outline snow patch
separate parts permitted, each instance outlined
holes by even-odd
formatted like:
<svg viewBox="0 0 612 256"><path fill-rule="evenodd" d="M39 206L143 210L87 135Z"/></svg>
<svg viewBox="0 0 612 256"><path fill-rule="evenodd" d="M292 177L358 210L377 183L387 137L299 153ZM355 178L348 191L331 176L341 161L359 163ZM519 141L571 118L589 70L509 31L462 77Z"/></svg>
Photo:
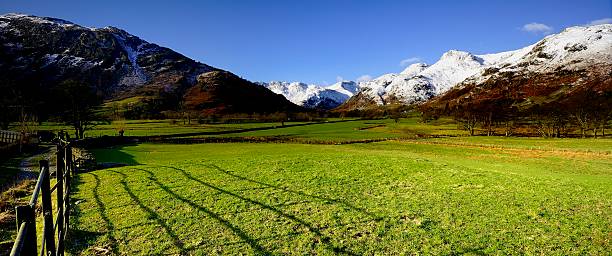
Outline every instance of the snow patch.
<svg viewBox="0 0 612 256"><path fill-rule="evenodd" d="M132 85L141 85L147 82L148 80L147 76L143 69L139 66L137 62L139 54L138 50L136 50L127 44L126 33L113 33L113 35L117 40L124 51L130 63L130 67L127 67L128 71L119 81L119 85L131 86ZM136 49L140 49L141 45L136 46Z"/></svg>

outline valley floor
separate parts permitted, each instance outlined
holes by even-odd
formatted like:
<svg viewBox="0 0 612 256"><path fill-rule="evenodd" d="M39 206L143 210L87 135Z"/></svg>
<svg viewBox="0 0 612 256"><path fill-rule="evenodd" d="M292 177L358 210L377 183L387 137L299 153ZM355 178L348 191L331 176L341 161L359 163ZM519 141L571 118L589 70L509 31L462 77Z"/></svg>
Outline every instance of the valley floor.
<svg viewBox="0 0 612 256"><path fill-rule="evenodd" d="M467 137L392 141L344 145L312 145L293 143L220 143L183 145L150 143L94 150L98 162L121 162L128 166L84 172L77 176L74 198L76 214L72 219L72 240L68 250L74 254L290 254L463 254L611 254L610 233L612 222L612 139L551 139Z"/></svg>

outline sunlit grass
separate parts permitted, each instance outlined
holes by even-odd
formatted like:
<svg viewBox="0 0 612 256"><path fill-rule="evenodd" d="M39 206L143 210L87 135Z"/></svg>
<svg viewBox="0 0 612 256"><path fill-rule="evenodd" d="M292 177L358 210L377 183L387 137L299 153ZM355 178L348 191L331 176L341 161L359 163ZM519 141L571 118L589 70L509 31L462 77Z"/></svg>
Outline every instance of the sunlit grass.
<svg viewBox="0 0 612 256"><path fill-rule="evenodd" d="M517 144L509 148L425 143L421 140L347 145L249 144L232 143L187 145L147 144L94 151L99 161L124 162L131 166L81 173L74 201L79 202L72 227L78 236L70 250L94 255L96 247L126 254L335 254L341 252L352 254L454 254L458 253L513 254L609 254L610 248L609 234L612 223L612 155L583 151L583 140L567 139L563 144L566 150L577 148L576 154L559 155L556 151L532 150L523 146L526 141L509 139L501 142L493 140L460 142L493 145ZM610 143L602 140L589 143Z"/></svg>

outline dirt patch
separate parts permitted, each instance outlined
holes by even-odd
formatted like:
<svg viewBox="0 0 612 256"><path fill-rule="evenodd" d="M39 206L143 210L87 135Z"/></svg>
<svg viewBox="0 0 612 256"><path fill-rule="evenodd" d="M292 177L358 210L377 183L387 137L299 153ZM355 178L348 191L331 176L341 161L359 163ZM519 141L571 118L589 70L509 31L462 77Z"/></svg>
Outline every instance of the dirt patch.
<svg viewBox="0 0 612 256"><path fill-rule="evenodd" d="M384 124L379 124L381 125L377 125L365 127L355 128L355 130L373 130L379 128L386 127L386 125Z"/></svg>
<svg viewBox="0 0 612 256"><path fill-rule="evenodd" d="M537 158L553 156L561 156L565 158L595 159L608 158L612 158L612 156L607 152L580 151L576 151L560 149L532 149L514 148L499 146L476 144L464 144L443 142L415 140L396 140L407 143L430 145L438 145L452 147L479 149L497 151L521 157L533 158Z"/></svg>
<svg viewBox="0 0 612 256"><path fill-rule="evenodd" d="M18 183L4 192L0 196L0 213L9 212L14 212L15 206L19 204L24 203L29 199L30 194L34 188L36 181L29 179L27 180L23 180Z"/></svg>
<svg viewBox="0 0 612 256"><path fill-rule="evenodd" d="M484 155L483 154L479 155L475 155L469 156L466 158L473 160L482 160L494 158L497 159L502 159L502 157L498 155L492 155L488 154Z"/></svg>

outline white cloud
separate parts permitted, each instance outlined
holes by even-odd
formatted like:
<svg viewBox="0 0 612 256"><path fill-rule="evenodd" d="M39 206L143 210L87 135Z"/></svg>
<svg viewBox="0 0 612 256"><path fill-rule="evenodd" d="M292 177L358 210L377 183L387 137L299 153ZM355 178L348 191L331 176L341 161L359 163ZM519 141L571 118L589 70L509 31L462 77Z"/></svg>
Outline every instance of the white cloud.
<svg viewBox="0 0 612 256"><path fill-rule="evenodd" d="M608 24L612 24L612 18L604 18L600 19L594 20L588 23L587 25L595 25Z"/></svg>
<svg viewBox="0 0 612 256"><path fill-rule="evenodd" d="M366 74L366 75L359 76L356 80L358 82L363 82L367 81L372 80L372 76Z"/></svg>
<svg viewBox="0 0 612 256"><path fill-rule="evenodd" d="M408 66L410 64L421 61L422 60L418 57L410 57L412 58L408 58L400 61L399 65L403 67Z"/></svg>
<svg viewBox="0 0 612 256"><path fill-rule="evenodd" d="M340 82L344 81L344 78L341 76L337 76L336 78L336 82Z"/></svg>
<svg viewBox="0 0 612 256"><path fill-rule="evenodd" d="M550 26L541 23L531 22L533 23L525 24L522 28L522 30L527 32L534 33L540 33L545 35L549 34L553 32L553 28Z"/></svg>

